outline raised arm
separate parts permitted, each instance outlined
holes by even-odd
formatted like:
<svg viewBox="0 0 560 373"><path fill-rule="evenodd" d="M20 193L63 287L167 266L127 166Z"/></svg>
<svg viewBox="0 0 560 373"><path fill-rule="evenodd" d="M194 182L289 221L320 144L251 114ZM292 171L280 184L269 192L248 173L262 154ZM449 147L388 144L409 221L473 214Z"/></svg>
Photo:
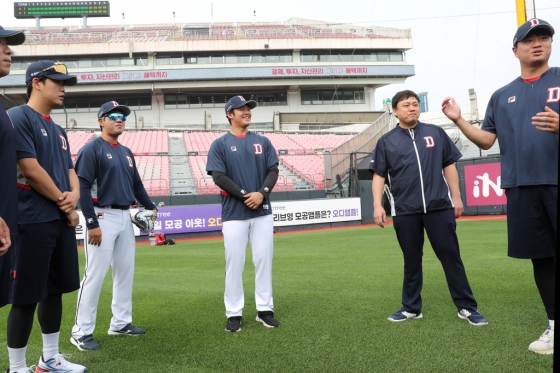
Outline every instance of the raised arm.
<svg viewBox="0 0 560 373"><path fill-rule="evenodd" d="M446 97L442 103L442 111L461 131L466 137L481 149L486 150L490 148L496 142L497 135L493 133L485 131L472 125L462 117L460 108L453 97Z"/></svg>

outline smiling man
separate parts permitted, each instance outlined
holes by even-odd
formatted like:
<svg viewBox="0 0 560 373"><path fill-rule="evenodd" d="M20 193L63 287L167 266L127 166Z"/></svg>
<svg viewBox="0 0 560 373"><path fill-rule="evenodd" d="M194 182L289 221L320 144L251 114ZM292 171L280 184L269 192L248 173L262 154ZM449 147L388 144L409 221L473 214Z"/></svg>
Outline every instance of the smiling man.
<svg viewBox="0 0 560 373"><path fill-rule="evenodd" d="M36 372L62 372L81 373L87 371L84 366L68 362L59 351L59 339L62 314L62 294L77 290L79 286L78 260L75 227L80 219L75 209L79 198L79 182L73 167L68 139L64 130L50 118L51 110L62 105L65 94L65 87L76 84L77 78L69 74L65 66L46 59L28 65L26 76L28 103L8 110L16 130L16 144L18 171L18 239L15 249L12 276L11 308L7 325L7 341L11 373L29 372L26 361L26 348L33 324L36 305L43 340L43 350Z"/></svg>
<svg viewBox="0 0 560 373"><path fill-rule="evenodd" d="M79 178L81 195L80 203L87 225L85 244L86 267L78 296L75 323L70 341L81 351L98 350L100 346L93 337L96 321L97 308L102 285L110 266L112 266L113 287L112 316L108 332L109 335L139 336L145 333L144 329L132 325L132 295L136 244L129 209L138 200L145 208L157 211L156 207L147 194L137 169L132 151L118 142L118 138L124 131L127 118L131 112L129 108L114 101L109 101L101 106L98 112L97 119L102 131L101 136L93 140L80 149L76 161L76 171Z"/></svg>
<svg viewBox="0 0 560 373"><path fill-rule="evenodd" d="M560 67L549 67L548 61L551 55L554 30L548 22L534 18L519 27L513 39L513 54L519 60L521 75L494 93L489 101L484 121L481 128L473 126L462 117L459 106L452 97L446 97L442 103L442 110L473 143L482 149L489 149L498 138L500 147L501 179L501 188L506 190L507 203L508 257L532 260L535 281L550 324L540 337L529 345L529 350L539 354L554 354L555 284L555 261L557 245L557 204L558 182L560 92Z"/></svg>
<svg viewBox="0 0 560 373"><path fill-rule="evenodd" d="M456 230L456 220L463 212L463 206L460 195L458 175L455 162L461 158L461 154L444 130L437 126L419 122L420 109L418 96L412 91L406 90L396 93L392 100L393 113L400 122L395 128L380 138L375 148L369 170L374 173L372 187L374 206L374 222L383 228L386 220L386 214L382 204L385 182L388 178L390 190L393 224L404 258L404 276L401 309L388 317L389 321L398 322L423 318L421 292L423 283L422 264L424 236L425 231L436 255L443 267L451 296L458 311L458 317L467 321L473 326L483 326L489 323L478 311L476 302L471 290L460 254Z"/></svg>
<svg viewBox="0 0 560 373"><path fill-rule="evenodd" d="M221 189L222 215L226 265L224 301L228 320L225 328L227 332L241 332L242 313L244 306L244 296L242 275L244 267L246 247L249 239L255 267L255 297L257 313L256 320L269 328L274 328L280 325L279 321L274 317L272 289L273 231L273 219L269 196L277 180L279 159L268 137L258 135L248 130L252 115L251 110L258 105L254 100L247 101L241 96L234 96L228 100L225 106L226 116L231 126L231 131L213 142L208 153L207 172Z"/></svg>

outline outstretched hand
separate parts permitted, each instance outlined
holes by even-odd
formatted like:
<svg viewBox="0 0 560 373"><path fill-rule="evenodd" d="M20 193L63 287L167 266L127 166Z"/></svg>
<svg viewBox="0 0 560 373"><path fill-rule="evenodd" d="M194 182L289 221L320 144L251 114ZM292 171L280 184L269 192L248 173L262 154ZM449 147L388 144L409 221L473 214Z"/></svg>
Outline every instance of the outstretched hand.
<svg viewBox="0 0 560 373"><path fill-rule="evenodd" d="M451 120L455 122L456 121L461 117L461 110L459 106L453 97L446 97L441 104L443 113Z"/></svg>
<svg viewBox="0 0 560 373"><path fill-rule="evenodd" d="M544 107L545 111L537 113L536 116L532 117L532 124L539 130L545 132L549 132L555 134L559 134L559 113L558 113L551 109L547 106Z"/></svg>

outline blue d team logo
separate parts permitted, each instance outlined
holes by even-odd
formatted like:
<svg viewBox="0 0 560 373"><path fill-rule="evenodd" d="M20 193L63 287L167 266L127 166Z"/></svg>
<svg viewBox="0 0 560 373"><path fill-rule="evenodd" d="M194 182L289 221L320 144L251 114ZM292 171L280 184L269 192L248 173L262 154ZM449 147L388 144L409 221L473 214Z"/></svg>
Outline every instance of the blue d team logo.
<svg viewBox="0 0 560 373"><path fill-rule="evenodd" d="M45 129L41 129L42 135L46 137L48 136L48 135Z"/></svg>
<svg viewBox="0 0 560 373"><path fill-rule="evenodd" d="M129 167L133 168L131 167L133 167L133 162L131 157L127 156L126 157L128 161Z"/></svg>
<svg viewBox="0 0 560 373"><path fill-rule="evenodd" d="M515 102L516 98L516 96L510 96L508 99L508 103L512 103Z"/></svg>
<svg viewBox="0 0 560 373"><path fill-rule="evenodd" d="M236 147L235 146L231 146L231 151L235 151L233 152L237 151Z"/></svg>
<svg viewBox="0 0 560 373"><path fill-rule="evenodd" d="M112 159L112 155L109 153L106 154L108 159Z"/></svg>

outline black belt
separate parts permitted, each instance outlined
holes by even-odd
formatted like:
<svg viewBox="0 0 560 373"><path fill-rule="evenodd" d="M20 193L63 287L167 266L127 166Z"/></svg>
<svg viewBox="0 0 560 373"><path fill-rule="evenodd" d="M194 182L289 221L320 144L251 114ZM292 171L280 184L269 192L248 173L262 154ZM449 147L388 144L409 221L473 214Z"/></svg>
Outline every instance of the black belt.
<svg viewBox="0 0 560 373"><path fill-rule="evenodd" d="M118 205L114 205L100 206L96 204L93 205L102 208L114 209L125 210L129 210L130 208L130 206Z"/></svg>

